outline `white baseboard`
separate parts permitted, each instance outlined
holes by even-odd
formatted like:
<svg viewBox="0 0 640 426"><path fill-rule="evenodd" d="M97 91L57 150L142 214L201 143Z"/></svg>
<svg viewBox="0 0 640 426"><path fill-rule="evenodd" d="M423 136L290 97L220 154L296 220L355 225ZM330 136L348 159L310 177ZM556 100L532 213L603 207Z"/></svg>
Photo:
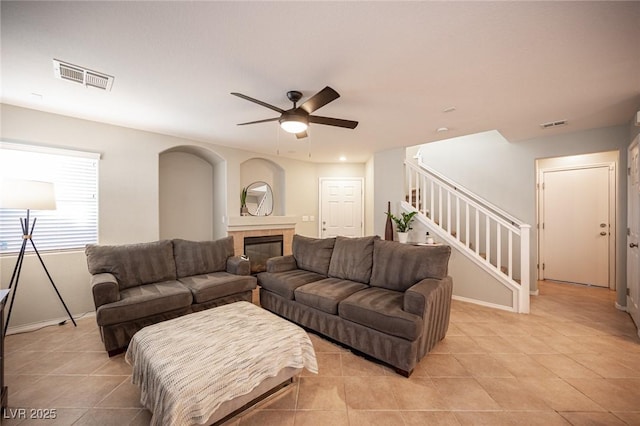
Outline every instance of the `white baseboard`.
<svg viewBox="0 0 640 426"><path fill-rule="evenodd" d="M533 296L538 296L539 294L539 289L535 289L537 290L530 290L530 295Z"/></svg>
<svg viewBox="0 0 640 426"><path fill-rule="evenodd" d="M67 322L71 322L68 316L66 317L62 317L55 319L40 322L8 327L6 335L16 334L34 331L45 327L57 325L63 325L60 323ZM89 312L73 316L76 321L80 318L95 317L95 312Z"/></svg>
<svg viewBox="0 0 640 426"><path fill-rule="evenodd" d="M618 304L618 302L615 302L615 305L616 309L621 310L619 311L627 312L627 307L625 306L621 306L623 305Z"/></svg>

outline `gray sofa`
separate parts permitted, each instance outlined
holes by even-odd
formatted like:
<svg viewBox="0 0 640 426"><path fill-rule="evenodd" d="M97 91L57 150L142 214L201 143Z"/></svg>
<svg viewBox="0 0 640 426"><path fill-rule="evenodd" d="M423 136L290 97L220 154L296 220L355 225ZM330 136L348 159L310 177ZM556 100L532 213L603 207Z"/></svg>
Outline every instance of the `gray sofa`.
<svg viewBox="0 0 640 426"><path fill-rule="evenodd" d="M390 365L399 373L408 377L416 365L445 335L448 328L452 293L452 279L447 275L450 246L415 246L382 240L378 237L317 239L294 235L291 255L272 258L267 261L267 271L259 274L260 300L262 307L292 321Z"/></svg>
<svg viewBox="0 0 640 426"><path fill-rule="evenodd" d="M256 278L250 275L250 265L248 260L234 255L233 236L214 241L195 242L178 239L144 243L113 246L101 245L88 245L85 250L96 312L96 318L106 350L111 356L125 350L135 332L146 326L193 312L233 302L252 299L252 291L256 286Z"/></svg>

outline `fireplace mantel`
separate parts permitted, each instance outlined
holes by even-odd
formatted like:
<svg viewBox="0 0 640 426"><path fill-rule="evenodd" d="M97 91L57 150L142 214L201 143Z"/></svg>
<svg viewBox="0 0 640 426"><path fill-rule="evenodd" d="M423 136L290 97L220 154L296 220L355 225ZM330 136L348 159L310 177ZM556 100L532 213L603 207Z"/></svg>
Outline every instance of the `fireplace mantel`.
<svg viewBox="0 0 640 426"><path fill-rule="evenodd" d="M241 216L239 217L228 217L227 230L228 232L235 231L258 230L285 229L295 228L296 223L297 221L295 216Z"/></svg>
<svg viewBox="0 0 640 426"><path fill-rule="evenodd" d="M291 254L293 236L295 232L296 220L296 216L244 216L242 217L229 217L227 225L227 233L234 237L234 249L236 255L244 254L244 237L275 235L283 235L284 244L283 245L283 254Z"/></svg>

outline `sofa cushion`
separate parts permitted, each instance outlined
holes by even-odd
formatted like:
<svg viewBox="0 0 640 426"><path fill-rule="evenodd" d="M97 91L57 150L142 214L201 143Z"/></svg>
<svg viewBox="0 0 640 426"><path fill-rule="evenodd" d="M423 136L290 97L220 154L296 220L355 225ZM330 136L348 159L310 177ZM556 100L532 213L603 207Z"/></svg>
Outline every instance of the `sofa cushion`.
<svg viewBox="0 0 640 426"><path fill-rule="evenodd" d="M262 288L277 294L286 299L290 300L294 300L294 293L295 289L303 285L326 278L325 276L312 272L300 269L296 269L288 271L271 273L272 272L264 272L257 275L258 282Z"/></svg>
<svg viewBox="0 0 640 426"><path fill-rule="evenodd" d="M423 323L419 316L405 312L403 308L403 293L381 288L368 288L355 293L345 299L339 304L338 311L341 318L376 330L385 333L412 341L417 339L422 333Z"/></svg>
<svg viewBox="0 0 640 426"><path fill-rule="evenodd" d="M378 239L374 241L373 264L371 279L369 283L372 286L385 288L397 291L405 291L410 287L425 278L432 278L441 279L447 276L449 258L451 251L450 246L443 245L437 246L416 246Z"/></svg>
<svg viewBox="0 0 640 426"><path fill-rule="evenodd" d="M177 281L166 281L156 283L137 286L120 291L120 301L100 306L96 312L96 321L99 326L103 326L121 323L188 307L192 304L192 295L189 289Z"/></svg>
<svg viewBox="0 0 640 426"><path fill-rule="evenodd" d="M329 278L303 285L294 290L295 300L300 303L311 307L334 315L338 313L338 303L354 293L369 287L368 285L352 281L335 278Z"/></svg>
<svg viewBox="0 0 640 426"><path fill-rule="evenodd" d="M117 280L120 290L151 283L173 280L177 279L175 263L173 257L173 244L168 239L155 242L112 246L106 245L87 245L85 250L89 272L94 275L101 273L112 273Z"/></svg>
<svg viewBox="0 0 640 426"><path fill-rule="evenodd" d="M296 261L298 268L313 272L327 276L332 253L335 242L335 238L330 238L324 239L304 237L296 234L293 238L292 245L292 253Z"/></svg>
<svg viewBox="0 0 640 426"><path fill-rule="evenodd" d="M204 303L216 299L234 294L253 290L256 286L256 278L251 276L241 276L221 271L212 273L179 278L179 281L187 287L191 292L195 303Z"/></svg>
<svg viewBox="0 0 640 426"><path fill-rule="evenodd" d="M227 259L234 255L234 245L232 235L224 238L213 241L192 241L177 239L173 239L174 249L174 254L177 276L179 278L195 275L207 274L212 272L225 271L227 266Z"/></svg>
<svg viewBox="0 0 640 426"><path fill-rule="evenodd" d="M352 238L337 236L331 257L328 276L365 283L368 283L370 279L372 270L374 240L379 239L379 236L373 236L356 238Z"/></svg>

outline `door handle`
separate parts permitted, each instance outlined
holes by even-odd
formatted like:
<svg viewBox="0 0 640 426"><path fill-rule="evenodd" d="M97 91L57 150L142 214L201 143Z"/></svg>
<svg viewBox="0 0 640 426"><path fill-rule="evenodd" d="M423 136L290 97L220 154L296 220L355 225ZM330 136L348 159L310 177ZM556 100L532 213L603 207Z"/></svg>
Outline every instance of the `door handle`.
<svg viewBox="0 0 640 426"><path fill-rule="evenodd" d="M638 247L638 244L636 243L630 243L629 246L630 248L634 248Z"/></svg>
<svg viewBox="0 0 640 426"><path fill-rule="evenodd" d="M326 231L326 228L322 228L323 231Z"/></svg>
<svg viewBox="0 0 640 426"><path fill-rule="evenodd" d="M601 232L600 233L601 236L606 236L607 234L607 232L603 231Z"/></svg>

